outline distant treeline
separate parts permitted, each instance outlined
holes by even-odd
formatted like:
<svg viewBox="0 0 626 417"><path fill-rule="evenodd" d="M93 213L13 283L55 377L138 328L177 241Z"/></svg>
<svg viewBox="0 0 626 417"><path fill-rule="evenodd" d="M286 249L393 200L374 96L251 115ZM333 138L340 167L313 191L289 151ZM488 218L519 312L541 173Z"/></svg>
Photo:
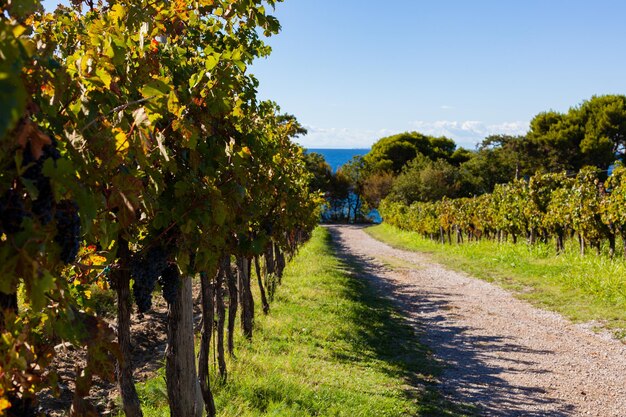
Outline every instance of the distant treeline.
<svg viewBox="0 0 626 417"><path fill-rule="evenodd" d="M321 154L309 153L306 158L308 167L315 177L310 187L324 192L326 197L325 220L353 222L365 221L370 210L379 206L382 201L403 203L408 206L414 202L430 202L448 198L473 197L493 192L497 184L505 184L517 180L527 180L537 173L563 173L572 177L586 166L596 167L601 181L607 177L609 168L617 161L623 161L626 150L626 96L620 95L593 96L565 113L550 111L540 112L531 120L528 133L523 136L497 135L488 136L473 150L457 147L453 139L425 135L417 132L407 132L379 139L365 156L356 156L334 174Z"/></svg>

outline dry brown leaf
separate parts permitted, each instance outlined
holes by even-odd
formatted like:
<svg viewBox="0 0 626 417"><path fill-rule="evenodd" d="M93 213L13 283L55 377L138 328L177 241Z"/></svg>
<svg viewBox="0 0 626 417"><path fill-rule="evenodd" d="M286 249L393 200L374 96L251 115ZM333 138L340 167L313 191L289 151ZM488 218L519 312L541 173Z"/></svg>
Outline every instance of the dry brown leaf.
<svg viewBox="0 0 626 417"><path fill-rule="evenodd" d="M43 148L48 145L52 145L52 141L49 136L42 132L36 124L31 119L24 119L18 128L17 135L17 144L24 150L29 142L30 144L30 150L34 159L37 160L43 155Z"/></svg>
<svg viewBox="0 0 626 417"><path fill-rule="evenodd" d="M48 145L52 145L52 141L49 136L41 131L37 126L33 124L34 128L30 141L31 153L36 161L43 155L43 148Z"/></svg>

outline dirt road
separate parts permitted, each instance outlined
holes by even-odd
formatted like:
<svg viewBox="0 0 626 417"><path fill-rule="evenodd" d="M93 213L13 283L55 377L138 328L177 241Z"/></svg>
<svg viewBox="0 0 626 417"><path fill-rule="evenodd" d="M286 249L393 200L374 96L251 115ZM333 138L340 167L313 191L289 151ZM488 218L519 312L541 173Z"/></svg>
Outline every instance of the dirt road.
<svg viewBox="0 0 626 417"><path fill-rule="evenodd" d="M543 311L515 298L511 294L496 286L447 269L431 261L427 255L395 249L370 237L358 226L328 226L340 256L359 264L368 278L404 310L427 344L446 368L441 378L441 392L455 401L477 405L483 416L626 416L626 346L620 342L594 333L582 326L573 324L554 313Z"/></svg>

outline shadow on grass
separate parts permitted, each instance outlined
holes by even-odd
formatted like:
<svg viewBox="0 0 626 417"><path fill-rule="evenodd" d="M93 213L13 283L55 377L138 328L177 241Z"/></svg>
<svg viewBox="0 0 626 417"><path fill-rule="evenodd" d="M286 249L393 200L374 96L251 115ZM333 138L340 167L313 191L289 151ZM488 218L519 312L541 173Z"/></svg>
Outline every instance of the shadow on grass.
<svg viewBox="0 0 626 417"><path fill-rule="evenodd" d="M348 296L361 302L362 311L355 311L352 319L360 330L357 338L353 341L356 351L372 355L390 365L386 370L395 376L404 378L408 385L406 395L413 397L423 406L422 416L468 415L481 415L509 417L525 416L536 417L547 415L545 409L549 404L551 416L560 417L569 416L575 411L573 406L544 397L545 391L538 387L517 386L498 376L507 371L506 366L499 367L485 361L485 356L510 352L521 352L528 349L501 337L471 335L463 326L439 326L438 323L448 319L446 311L451 309L445 293L434 294L416 291L414 287L405 285L385 279L383 266L366 256L353 253L341 239L339 229L329 225L329 243L334 248L345 269L353 278L350 283ZM548 371L537 369L536 364L509 359L526 367L529 373L543 373ZM419 319L409 312L422 312ZM436 352L437 360L426 345ZM532 351L545 355L551 352ZM445 368L444 380L439 381ZM341 226L359 228L364 226Z"/></svg>
<svg viewBox="0 0 626 417"><path fill-rule="evenodd" d="M475 407L468 405L451 403L438 393L436 386L442 367L436 361L429 349L421 342L409 319L401 315L400 311L392 301L384 297L385 289L378 285L371 271L373 265L349 252L346 248L339 244L333 231L329 229L332 233L327 235L327 243L334 249L344 272L351 277L343 295L348 299L356 302L357 308L351 311L351 316L344 318L355 324L350 327L357 330L343 336L343 340L349 340L352 346L349 354L344 352L335 354L337 360L355 363L363 362L365 366L373 361L383 362L382 371L391 376L405 381L405 395L419 405L420 416L451 416L476 415Z"/></svg>

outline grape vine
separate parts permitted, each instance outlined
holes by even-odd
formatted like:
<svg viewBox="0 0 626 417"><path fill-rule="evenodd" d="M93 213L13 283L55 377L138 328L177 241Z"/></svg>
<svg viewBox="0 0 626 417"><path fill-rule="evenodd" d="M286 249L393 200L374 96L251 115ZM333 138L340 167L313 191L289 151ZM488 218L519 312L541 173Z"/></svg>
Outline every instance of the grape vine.
<svg viewBox="0 0 626 417"><path fill-rule="evenodd" d="M194 302L185 291L192 277L200 276L212 294L222 294L211 280L218 274L220 260L234 256L249 260L260 255L282 275L285 253L292 254L317 222L321 197L309 190L302 149L291 141L304 130L293 116L284 116L276 103L257 101L257 80L247 71L252 61L271 52L261 37L277 34L281 26L267 11L279 1L181 0L170 2L135 1L74 2L45 13L38 0L25 0L0 4L0 164L3 169L0 181L0 305L2 309L0 355L0 411L33 408L37 393L61 377L51 371L43 378L43 371L54 357L54 346L60 339L86 351L89 362L75 382L74 415L88 415L92 408L87 399L95 375L105 380L117 377L125 415L142 416L133 380L130 339L130 290L140 313L150 311L157 281L170 308L168 335L185 326L175 309ZM190 416L201 406L214 416L208 373L208 350L213 321L207 321L202 330L202 353L198 369L179 370L175 362L194 351L175 349L193 345L193 334L169 339L173 354L166 358L171 415ZM107 279L117 296L117 333L92 311L89 284ZM228 306L231 319L236 309L253 316L253 300L238 295L252 293L225 272L230 299L240 301ZM200 381L205 405L188 398L194 392L179 381ZM201 305L208 318L220 303L205 297ZM24 287L23 299L17 304L18 288ZM84 247L98 247L97 256ZM115 364L108 352L118 352ZM229 342L234 327L229 321Z"/></svg>
<svg viewBox="0 0 626 417"><path fill-rule="evenodd" d="M139 311L143 313L147 312L152 307L152 295L158 279L161 277L168 265L167 260L167 253L163 247L156 246L149 249L144 256L137 254L131 259L131 275L134 279L133 290L134 299Z"/></svg>
<svg viewBox="0 0 626 417"><path fill-rule="evenodd" d="M170 304L175 302L178 289L178 285L179 273L175 265L168 265L164 270L160 276L158 282L161 288L164 299Z"/></svg>
<svg viewBox="0 0 626 417"><path fill-rule="evenodd" d="M72 263L75 259L78 253L80 246L80 237L81 227L77 204L74 201L64 200L57 204L54 217L56 221L57 232L54 239L61 247L60 259L63 263L68 264Z"/></svg>
<svg viewBox="0 0 626 417"><path fill-rule="evenodd" d="M379 208L385 222L407 230L411 230L431 238L452 243L452 233L460 244L465 236L469 240L487 238L517 241L521 236L531 244L541 241L554 240L557 254L563 251L566 236L577 235L581 254L589 247L599 249L603 242L608 242L610 256L615 253L616 234L626 237L624 226L624 214L625 167L618 165L606 182L600 181L598 169L591 167L584 168L573 178L564 173L554 174L537 174L526 180L519 180L512 183L496 185L493 193L473 198L447 199L432 203L414 203L410 206L395 202L384 201ZM623 250L626 257L626 242Z"/></svg>

